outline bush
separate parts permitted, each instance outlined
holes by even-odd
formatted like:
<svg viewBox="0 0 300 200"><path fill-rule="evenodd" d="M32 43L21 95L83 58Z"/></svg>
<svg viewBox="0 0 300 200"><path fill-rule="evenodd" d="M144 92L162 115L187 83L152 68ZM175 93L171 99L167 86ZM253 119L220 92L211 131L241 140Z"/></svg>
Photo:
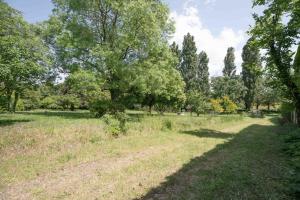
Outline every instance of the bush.
<svg viewBox="0 0 300 200"><path fill-rule="evenodd" d="M122 112L117 112L119 113L115 113L115 115L106 114L102 117L104 122L106 125L106 131L110 133L114 136L116 137L120 135L121 133L124 134L127 132L127 128L126 123L128 119L127 115L126 114Z"/></svg>
<svg viewBox="0 0 300 200"><path fill-rule="evenodd" d="M16 111L24 111L25 109L24 102L21 98L20 100L18 100L16 107Z"/></svg>
<svg viewBox="0 0 300 200"><path fill-rule="evenodd" d="M162 126L162 130L172 130L173 125L171 120L164 120Z"/></svg>
<svg viewBox="0 0 300 200"><path fill-rule="evenodd" d="M222 113L224 110L221 104L222 102L222 100L220 99L211 99L210 101L212 110L217 113Z"/></svg>
<svg viewBox="0 0 300 200"><path fill-rule="evenodd" d="M292 102L283 102L280 108L282 119L280 121L281 125L282 124L288 123L292 121L291 114L294 111L295 107Z"/></svg>
<svg viewBox="0 0 300 200"><path fill-rule="evenodd" d="M290 179L290 191L295 195L296 199L300 198L300 133L300 128L292 130L288 135L285 136L284 140L285 144L283 149L285 153L289 156L290 164L290 165L292 169Z"/></svg>
<svg viewBox="0 0 300 200"><path fill-rule="evenodd" d="M58 97L56 96L51 96L44 98L41 102L41 108L48 109L58 109L62 108L57 104L57 101Z"/></svg>
<svg viewBox="0 0 300 200"><path fill-rule="evenodd" d="M228 96L224 96L222 99L222 103L223 107L225 113L236 113L236 112L238 108L238 107Z"/></svg>

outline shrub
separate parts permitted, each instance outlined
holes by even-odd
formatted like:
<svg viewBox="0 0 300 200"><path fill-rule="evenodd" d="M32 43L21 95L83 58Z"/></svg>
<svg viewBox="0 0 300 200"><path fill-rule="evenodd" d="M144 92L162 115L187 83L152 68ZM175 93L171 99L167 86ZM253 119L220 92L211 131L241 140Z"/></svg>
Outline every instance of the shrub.
<svg viewBox="0 0 300 200"><path fill-rule="evenodd" d="M164 120L162 126L162 130L172 130L173 125L171 120Z"/></svg>
<svg viewBox="0 0 300 200"><path fill-rule="evenodd" d="M24 102L21 98L20 101L19 99L16 106L16 110L19 111L24 111L25 109Z"/></svg>
<svg viewBox="0 0 300 200"><path fill-rule="evenodd" d="M236 113L236 112L238 108L238 107L228 96L224 96L222 99L222 103L223 107L225 113Z"/></svg>
<svg viewBox="0 0 300 200"><path fill-rule="evenodd" d="M106 131L110 133L114 136L119 136L119 134L123 133L124 135L127 131L127 128L126 123L128 119L127 115L123 112L118 112L113 115L110 114L106 114L102 117L104 122L106 125Z"/></svg>
<svg viewBox="0 0 300 200"><path fill-rule="evenodd" d="M300 128L292 130L288 135L285 135L285 139L284 140L285 144L283 149L285 153L289 156L290 165L292 169L290 177L290 191L295 195L296 199L300 199L300 133Z"/></svg>
<svg viewBox="0 0 300 200"><path fill-rule="evenodd" d="M221 104L222 102L222 100L220 99L211 99L210 101L212 110L217 113L222 113L224 110Z"/></svg>

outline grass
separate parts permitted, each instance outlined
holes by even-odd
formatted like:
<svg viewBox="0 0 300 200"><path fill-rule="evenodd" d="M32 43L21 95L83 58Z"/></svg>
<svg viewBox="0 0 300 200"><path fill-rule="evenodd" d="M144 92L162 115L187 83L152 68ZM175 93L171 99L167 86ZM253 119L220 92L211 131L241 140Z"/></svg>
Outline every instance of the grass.
<svg viewBox="0 0 300 200"><path fill-rule="evenodd" d="M127 134L116 138L105 131L105 125L101 120L92 118L88 112L54 112L37 111L0 115L0 199L59 199L166 199L292 199L286 190L286 182L288 174L288 166L285 159L280 150L282 143L278 134L286 131L274 124L272 118L259 119L246 117L241 115L205 116L198 117L169 115L163 116L151 116L130 111L129 130Z"/></svg>

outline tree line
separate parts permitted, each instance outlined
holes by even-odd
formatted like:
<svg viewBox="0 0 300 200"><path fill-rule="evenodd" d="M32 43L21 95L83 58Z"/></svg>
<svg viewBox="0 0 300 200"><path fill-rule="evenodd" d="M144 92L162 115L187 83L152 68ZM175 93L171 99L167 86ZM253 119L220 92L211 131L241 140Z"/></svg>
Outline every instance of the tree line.
<svg viewBox="0 0 300 200"><path fill-rule="evenodd" d="M265 5L266 9L262 16L254 15L256 23L249 32L250 38L244 46L242 56L243 61L241 74L236 73L234 47L229 47L224 59L223 75L218 77L209 77L209 58L205 51L198 52L193 36L189 33L184 36L182 47L175 43L167 44L175 30L174 25L169 19L169 9L162 1L152 0L123 1L109 0L86 1L82 0L53 0L54 10L49 20L33 25L26 22L19 11L12 8L2 0L0 0L0 108L12 112L39 108L52 109L89 109L97 116L108 114L124 113L125 109L135 109L147 106L150 112L154 109L161 113L168 111L178 112L184 110L198 114L210 112L221 113L234 113L238 110L250 110L265 104L269 110L272 105L280 102L288 116L293 111L299 119L300 107L299 60L300 50L292 50L299 45L299 1L291 1L283 2L254 0L254 6ZM288 23L283 22L284 13L289 13ZM261 49L267 50L264 55L259 54ZM64 79L57 81L62 74Z"/></svg>

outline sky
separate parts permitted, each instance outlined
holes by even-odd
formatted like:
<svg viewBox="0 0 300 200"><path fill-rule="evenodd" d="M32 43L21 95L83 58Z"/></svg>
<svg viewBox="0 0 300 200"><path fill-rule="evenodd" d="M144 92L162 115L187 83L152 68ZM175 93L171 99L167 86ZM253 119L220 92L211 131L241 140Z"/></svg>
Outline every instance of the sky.
<svg viewBox="0 0 300 200"><path fill-rule="evenodd" d="M241 65L242 61L241 56L243 46L249 37L246 33L249 29L249 25L253 24L252 14L254 11L252 8L252 0L164 0L168 5L170 9L170 17L175 23L176 31L170 41L170 43L174 41L181 46L184 36L189 32L194 36L198 52L205 51L210 59L209 67L210 75L215 76L221 75L224 65L223 61L228 47L235 47L236 64L240 73L241 69ZM48 19L53 7L51 0L4 0L10 5L23 13L24 18L31 23L36 23Z"/></svg>

